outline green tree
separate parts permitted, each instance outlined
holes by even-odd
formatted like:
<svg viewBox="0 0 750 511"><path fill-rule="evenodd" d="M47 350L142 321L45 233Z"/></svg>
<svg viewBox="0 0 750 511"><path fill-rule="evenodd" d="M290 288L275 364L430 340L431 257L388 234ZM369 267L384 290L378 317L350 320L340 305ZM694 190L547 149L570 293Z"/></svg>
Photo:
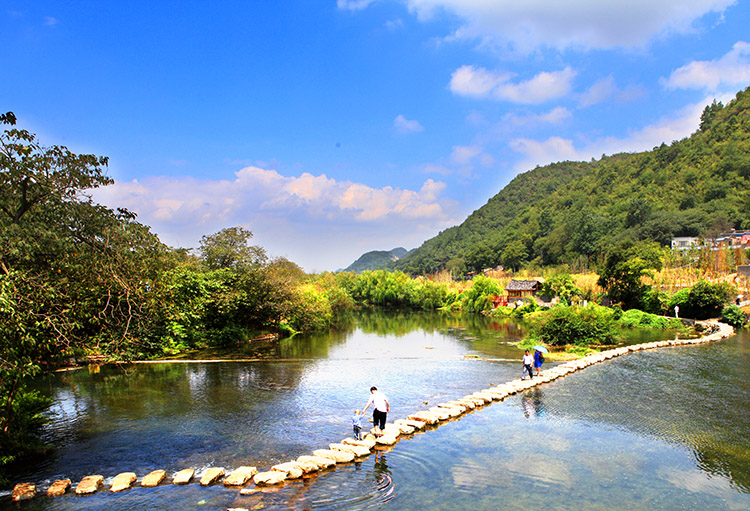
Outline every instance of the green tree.
<svg viewBox="0 0 750 511"><path fill-rule="evenodd" d="M608 254L604 264L599 273L598 284L606 290L611 300L622 304L623 308L640 308L650 288L643 282L643 278L653 276L653 270L661 268L661 252L658 246L653 244L645 244L635 245L627 242L612 249Z"/></svg>
<svg viewBox="0 0 750 511"><path fill-rule="evenodd" d="M252 232L240 226L223 229L211 235L205 235L201 238L199 252L203 263L210 269L226 269L243 270L266 263L267 257L265 250L258 246L249 246L249 241L253 236Z"/></svg>

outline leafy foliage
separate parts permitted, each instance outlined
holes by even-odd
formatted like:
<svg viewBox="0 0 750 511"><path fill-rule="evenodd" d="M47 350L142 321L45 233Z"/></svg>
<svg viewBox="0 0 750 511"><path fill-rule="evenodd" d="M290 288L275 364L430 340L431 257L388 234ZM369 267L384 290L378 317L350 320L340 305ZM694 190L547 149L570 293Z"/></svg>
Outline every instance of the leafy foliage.
<svg viewBox="0 0 750 511"><path fill-rule="evenodd" d="M740 308L735 305L730 305L725 307L722 311L721 317L724 322L736 328L741 328L745 326L748 322L748 317Z"/></svg>
<svg viewBox="0 0 750 511"><path fill-rule="evenodd" d="M423 274L445 269L460 272L502 265L515 269L521 266L568 264L572 267L597 265L612 247L624 242L654 242L666 247L672 236L715 236L717 229L750 229L750 91L748 87L726 106L716 102L706 107L699 128L692 136L639 153L611 155L592 162L562 162L535 168L518 176L461 224L443 231L391 267L412 274ZM639 271L636 263L633 272Z"/></svg>
<svg viewBox="0 0 750 511"><path fill-rule="evenodd" d="M730 285L725 283L712 283L701 280L688 290L687 289L679 291L672 296L668 303L669 310L674 310L674 306L679 306L680 316L697 319L705 319L719 317L728 300L735 292L734 288Z"/></svg>
<svg viewBox="0 0 750 511"><path fill-rule="evenodd" d="M611 343L615 340L615 332L613 323L612 310L592 304L586 307L559 305L554 307L544 314L536 317L532 327L532 336L541 343L554 346L574 345L585 346L594 344Z"/></svg>

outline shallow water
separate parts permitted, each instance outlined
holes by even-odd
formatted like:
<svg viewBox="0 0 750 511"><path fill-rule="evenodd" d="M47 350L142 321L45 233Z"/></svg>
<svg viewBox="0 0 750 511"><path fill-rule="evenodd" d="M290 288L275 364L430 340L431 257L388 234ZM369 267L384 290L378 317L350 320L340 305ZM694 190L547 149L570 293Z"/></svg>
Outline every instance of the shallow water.
<svg viewBox="0 0 750 511"><path fill-rule="evenodd" d="M115 495L103 492L87 497L40 498L19 507L26 509L218 509L262 506L266 509L464 509L750 509L750 337L746 333L720 343L633 353L598 365L476 411L430 431L403 439L392 449L265 493L246 496L219 486L137 488ZM267 348L265 356L285 361L161 364L56 374L43 384L56 399L56 417L47 435L59 446L56 454L17 473L17 480L44 483L63 476L77 482L85 475L99 473L109 478L126 470L142 475L160 467L171 473L183 468L234 467L248 463L263 469L350 436L349 415L367 402L367 389L375 383L388 395L392 408L389 419L520 376L519 351L506 343L520 336L517 324L418 314L404 318L368 317L353 331L282 342ZM2 507L18 508L5 500Z"/></svg>

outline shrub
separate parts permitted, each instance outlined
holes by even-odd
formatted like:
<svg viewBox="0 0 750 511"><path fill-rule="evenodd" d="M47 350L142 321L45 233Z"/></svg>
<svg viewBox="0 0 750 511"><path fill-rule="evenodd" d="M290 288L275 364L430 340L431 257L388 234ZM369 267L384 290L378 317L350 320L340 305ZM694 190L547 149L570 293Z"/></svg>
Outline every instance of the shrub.
<svg viewBox="0 0 750 511"><path fill-rule="evenodd" d="M604 307L593 305L583 307L558 305L542 316L539 322L532 326L532 335L540 342L551 345L577 345L581 346L604 343L612 343L615 339L612 316L612 311Z"/></svg>
<svg viewBox="0 0 750 511"><path fill-rule="evenodd" d="M722 321L736 328L741 328L748 323L748 318L746 314L739 308L735 305L729 305L722 310Z"/></svg>
<svg viewBox="0 0 750 511"><path fill-rule="evenodd" d="M679 306L680 316L698 319L705 319L719 316L722 309L734 291L731 285L724 283L718 283L714 284L706 281L701 280L688 290L680 290L672 296L668 303L668 311L672 312L675 306Z"/></svg>
<svg viewBox="0 0 750 511"><path fill-rule="evenodd" d="M623 313L619 320L620 325L627 328L651 328L655 329L678 328L683 326L679 319L660 316L641 311L637 309L632 309Z"/></svg>

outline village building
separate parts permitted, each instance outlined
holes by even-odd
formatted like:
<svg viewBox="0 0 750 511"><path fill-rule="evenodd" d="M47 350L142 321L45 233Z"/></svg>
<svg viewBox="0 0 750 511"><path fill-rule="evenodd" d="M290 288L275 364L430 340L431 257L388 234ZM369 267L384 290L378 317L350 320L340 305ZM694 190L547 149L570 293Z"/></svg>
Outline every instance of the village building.
<svg viewBox="0 0 750 511"><path fill-rule="evenodd" d="M505 288L508 295L508 300L509 302L520 299L534 299L541 287L541 282L537 280L520 280L512 279Z"/></svg>

